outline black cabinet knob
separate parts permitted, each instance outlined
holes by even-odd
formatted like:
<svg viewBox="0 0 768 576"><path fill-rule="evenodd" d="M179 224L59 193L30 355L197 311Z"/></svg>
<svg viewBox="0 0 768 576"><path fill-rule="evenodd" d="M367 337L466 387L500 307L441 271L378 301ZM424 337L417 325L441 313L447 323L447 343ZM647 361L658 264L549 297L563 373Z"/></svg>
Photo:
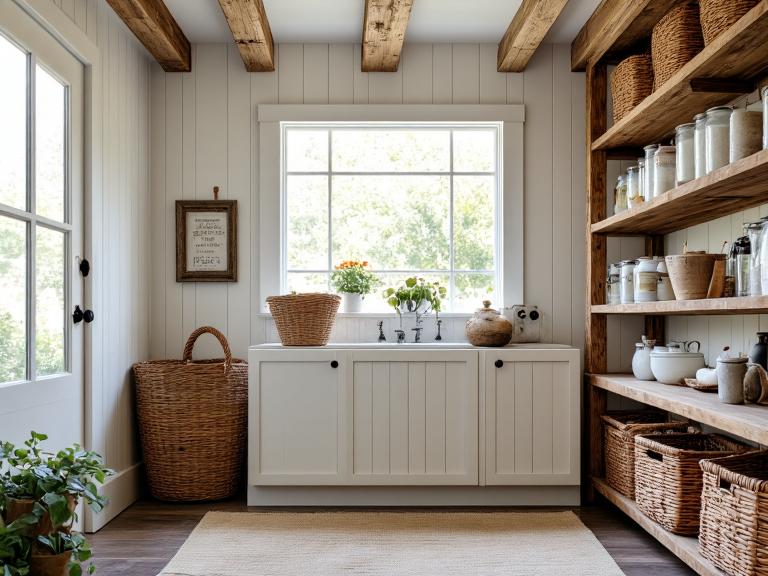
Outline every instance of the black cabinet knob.
<svg viewBox="0 0 768 576"><path fill-rule="evenodd" d="M338 361L334 360L330 362L330 364L332 368L337 368L339 364Z"/></svg>
<svg viewBox="0 0 768 576"><path fill-rule="evenodd" d="M501 359L499 359L495 361L495 365L498 369L499 368L503 367L504 363Z"/></svg>

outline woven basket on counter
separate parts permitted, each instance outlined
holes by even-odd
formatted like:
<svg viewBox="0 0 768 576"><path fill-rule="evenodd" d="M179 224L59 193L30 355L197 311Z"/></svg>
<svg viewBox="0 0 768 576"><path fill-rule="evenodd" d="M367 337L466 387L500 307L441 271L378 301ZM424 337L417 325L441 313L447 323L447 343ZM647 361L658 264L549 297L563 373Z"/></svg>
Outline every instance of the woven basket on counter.
<svg viewBox="0 0 768 576"><path fill-rule="evenodd" d="M735 576L768 576L768 451L749 453L702 461L703 482L701 522L699 545L701 554L726 573Z"/></svg>
<svg viewBox="0 0 768 576"><path fill-rule="evenodd" d="M757 5L759 0L699 0L700 8L700 21L705 45L709 45L718 36L733 25L750 10Z"/></svg>
<svg viewBox="0 0 768 576"><path fill-rule="evenodd" d="M635 499L635 436L639 434L649 434L657 432L685 432L691 425L687 422L672 422L666 413L655 411L646 411L642 412L633 412L609 413L602 416L603 422L606 481L613 488L628 498Z"/></svg>
<svg viewBox="0 0 768 576"><path fill-rule="evenodd" d="M701 460L734 454L746 450L745 446L728 438L714 434L671 433L665 434L640 435L635 437L635 496L638 507L643 513L669 531L677 534L692 535L698 533L702 486L702 472L699 466Z"/></svg>
<svg viewBox="0 0 768 576"><path fill-rule="evenodd" d="M647 54L629 56L617 65L610 78L614 123L618 122L648 96L653 92L653 69L651 56Z"/></svg>
<svg viewBox="0 0 768 576"><path fill-rule="evenodd" d="M168 501L198 501L223 499L235 494L241 481L247 436L247 389L248 371L246 362L232 357L228 342L222 333L211 327L200 327L191 334L185 346L182 360L162 360L137 363L133 367L136 383L136 398L139 426L145 467L152 497ZM192 361L192 351L197 337L207 333L217 337L224 351L224 358Z"/></svg>
<svg viewBox="0 0 768 576"><path fill-rule="evenodd" d="M322 346L328 344L341 298L337 295L322 293L304 293L268 297L267 302L276 325L282 344L286 346Z"/></svg>
<svg viewBox="0 0 768 576"><path fill-rule="evenodd" d="M686 2L667 13L652 30L651 46L654 80L654 89L658 89L681 68L702 50L704 45L701 29L698 4L694 2Z"/></svg>

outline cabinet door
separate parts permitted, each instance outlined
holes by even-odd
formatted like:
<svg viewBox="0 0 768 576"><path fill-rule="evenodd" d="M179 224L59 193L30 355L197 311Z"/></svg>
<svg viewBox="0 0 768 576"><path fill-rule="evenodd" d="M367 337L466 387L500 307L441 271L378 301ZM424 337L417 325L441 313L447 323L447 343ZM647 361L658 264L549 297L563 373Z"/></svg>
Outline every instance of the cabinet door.
<svg viewBox="0 0 768 576"><path fill-rule="evenodd" d="M302 351L260 351L250 356L249 399L249 482L253 485L325 485L342 483L348 475L345 459L344 418L343 370L341 356L334 351Z"/></svg>
<svg viewBox="0 0 768 576"><path fill-rule="evenodd" d="M508 349L483 353L485 395L485 483L489 485L578 485L580 481L580 375L578 350L572 349L538 350ZM495 366L499 360L504 364L499 367Z"/></svg>
<svg viewBox="0 0 768 576"><path fill-rule="evenodd" d="M373 485L472 485L478 482L478 353L474 351L458 351L420 350L416 351L357 351L349 353L346 376L353 384L348 389L350 410L348 428L352 433L352 442L348 448L352 469L351 483Z"/></svg>

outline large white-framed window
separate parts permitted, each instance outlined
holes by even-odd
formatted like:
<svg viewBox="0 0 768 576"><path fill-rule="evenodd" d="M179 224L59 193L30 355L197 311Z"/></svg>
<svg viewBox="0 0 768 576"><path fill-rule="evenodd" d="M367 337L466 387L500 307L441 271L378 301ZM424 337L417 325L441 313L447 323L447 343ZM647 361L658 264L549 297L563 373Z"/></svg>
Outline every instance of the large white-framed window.
<svg viewBox="0 0 768 576"><path fill-rule="evenodd" d="M499 122L449 123L408 123L366 122L305 123L285 122L281 124L282 173L281 288L284 292L332 291L331 273L343 260L368 261L382 286L394 286L413 276L439 283L448 290L442 309L448 312L469 312L485 297L497 302L501 284L499 261L501 227L498 215L501 202L501 166L503 125ZM387 304L376 292L365 300L365 312L387 311Z"/></svg>
<svg viewBox="0 0 768 576"><path fill-rule="evenodd" d="M259 298L290 291L329 291L329 276L340 260L368 260L386 287L413 275L437 281L449 288L449 300L443 310L461 314L471 312L487 296L499 306L523 301L523 105L262 105L258 107L259 129L259 229L256 240L259 263ZM390 312L376 292L365 312Z"/></svg>

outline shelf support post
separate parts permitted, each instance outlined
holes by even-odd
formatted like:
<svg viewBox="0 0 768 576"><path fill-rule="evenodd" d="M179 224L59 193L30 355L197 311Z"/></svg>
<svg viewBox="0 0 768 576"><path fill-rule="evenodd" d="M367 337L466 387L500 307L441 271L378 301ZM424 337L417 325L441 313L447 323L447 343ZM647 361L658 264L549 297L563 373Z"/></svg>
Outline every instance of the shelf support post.
<svg viewBox="0 0 768 576"><path fill-rule="evenodd" d="M586 488L585 498L590 502L594 500L594 492L591 481L591 476L603 476L601 416L606 411L607 395L604 390L591 386L589 373L605 373L607 369L607 334L606 315L591 314L591 305L605 303L606 268L606 236L591 233L591 225L606 218L606 189L607 155L605 151L592 151L592 143L607 130L607 66L602 63L587 66L586 75L586 169L587 177L586 252L588 256L586 276L587 286L585 352L585 397L587 404L587 424L583 441L586 477L582 485Z"/></svg>

